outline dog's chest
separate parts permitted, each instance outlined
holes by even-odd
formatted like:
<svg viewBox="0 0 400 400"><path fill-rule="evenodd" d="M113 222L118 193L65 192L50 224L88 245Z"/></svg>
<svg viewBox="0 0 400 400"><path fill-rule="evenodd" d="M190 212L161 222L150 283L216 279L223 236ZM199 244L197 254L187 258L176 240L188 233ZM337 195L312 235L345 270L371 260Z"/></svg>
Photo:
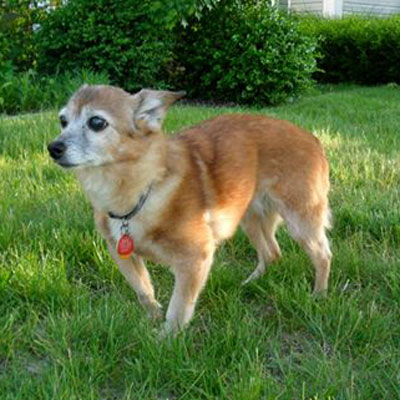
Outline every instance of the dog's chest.
<svg viewBox="0 0 400 400"><path fill-rule="evenodd" d="M136 218L132 218L132 220L129 220L125 229L123 226L123 221L119 219L115 219L109 218L109 226L111 233L112 237L117 244L123 234L127 234L133 239L135 247L135 251L138 252L145 250L149 247L145 240L146 232L145 221L143 221L143 218L138 217Z"/></svg>
<svg viewBox="0 0 400 400"><path fill-rule="evenodd" d="M126 228L123 227L123 220L110 218L108 220L109 229L113 239L117 244L123 234L127 234L133 239L136 254L156 262L165 262L162 247L159 241L155 240L152 234L154 228L162 224L163 219L162 215L167 202L165 194L163 190L159 190L150 192L149 197L139 212L127 221Z"/></svg>

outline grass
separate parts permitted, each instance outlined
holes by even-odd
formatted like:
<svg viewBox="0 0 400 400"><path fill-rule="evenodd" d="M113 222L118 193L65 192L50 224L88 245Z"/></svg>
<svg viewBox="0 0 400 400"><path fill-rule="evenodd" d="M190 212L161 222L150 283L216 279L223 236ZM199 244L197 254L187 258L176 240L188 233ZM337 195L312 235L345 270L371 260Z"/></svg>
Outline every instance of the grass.
<svg viewBox="0 0 400 400"><path fill-rule="evenodd" d="M400 94L399 89L389 87L369 88L349 87L331 88L290 105L256 111L290 120L314 132L324 143L331 165L331 202L335 223L331 235L334 257L328 298L316 300L310 295L314 272L308 259L282 229L279 234L284 259L271 267L265 277L243 288L240 283L255 267L256 255L241 232L220 248L209 280L199 302L194 320L179 338L163 342L156 337L159 326L147 320L134 295L112 262L101 239L94 229L90 208L73 176L55 167L47 157L46 144L59 132L56 112L0 118L0 338L0 399L153 399L157 400L220 399L400 399ZM181 106L171 109L165 124L166 132L173 132L191 124L232 109ZM150 266L158 297L166 308L174 280L165 268Z"/></svg>

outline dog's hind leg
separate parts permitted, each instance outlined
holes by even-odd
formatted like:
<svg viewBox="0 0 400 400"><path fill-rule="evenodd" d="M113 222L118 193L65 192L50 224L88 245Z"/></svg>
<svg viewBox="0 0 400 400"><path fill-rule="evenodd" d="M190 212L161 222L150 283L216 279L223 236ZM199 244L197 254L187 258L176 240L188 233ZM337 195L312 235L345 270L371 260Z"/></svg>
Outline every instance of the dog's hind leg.
<svg viewBox="0 0 400 400"><path fill-rule="evenodd" d="M299 216L294 213L282 214L288 226L289 232L294 239L298 242L311 259L315 269L315 276L314 293L319 293L327 290L330 271L330 267L332 255L328 239L326 235L326 224L328 226L329 212L326 206L321 212L310 213L308 218Z"/></svg>
<svg viewBox="0 0 400 400"><path fill-rule="evenodd" d="M317 294L326 291L328 287L328 281L329 277L332 254L330 249L329 242L326 236L325 231L319 237L313 240L309 240L304 243L303 247L311 259L315 268L315 276L314 293Z"/></svg>
<svg viewBox="0 0 400 400"><path fill-rule="evenodd" d="M257 251L258 257L258 264L256 268L248 278L242 284L246 284L255 279L259 278L265 271L267 265L280 258L281 252L278 244L275 238L275 231L281 220L280 216L275 211L269 210L264 213L257 213L255 209L249 208L244 217L241 223L242 228Z"/></svg>
<svg viewBox="0 0 400 400"><path fill-rule="evenodd" d="M190 320L193 314L196 302L200 293L206 282L213 259L214 250L205 257L199 258L193 262L189 262L185 265L179 264L173 270L175 277L175 283L173 293L167 310L165 328L163 333L168 334L172 333L175 334L185 326Z"/></svg>

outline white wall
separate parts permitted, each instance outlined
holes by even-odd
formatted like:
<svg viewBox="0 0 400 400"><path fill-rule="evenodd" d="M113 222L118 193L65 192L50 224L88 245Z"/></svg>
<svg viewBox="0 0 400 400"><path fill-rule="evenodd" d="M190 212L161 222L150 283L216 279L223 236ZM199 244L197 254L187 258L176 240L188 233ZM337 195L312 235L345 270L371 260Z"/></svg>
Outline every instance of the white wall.
<svg viewBox="0 0 400 400"><path fill-rule="evenodd" d="M400 13L400 0L343 0L343 14L349 14L353 13L364 14L373 14L388 15L394 13Z"/></svg>
<svg viewBox="0 0 400 400"><path fill-rule="evenodd" d="M341 16L355 13L360 14L383 15L387 15L395 13L400 13L400 0L277 0L282 8L287 8L294 11L301 12L309 12L321 14L328 16Z"/></svg>
<svg viewBox="0 0 400 400"><path fill-rule="evenodd" d="M323 9L323 0L288 0L289 9L295 11L301 12L305 12L322 13Z"/></svg>
<svg viewBox="0 0 400 400"><path fill-rule="evenodd" d="M342 16L343 10L343 2L347 0L323 0L323 15L326 16L334 16L338 17Z"/></svg>

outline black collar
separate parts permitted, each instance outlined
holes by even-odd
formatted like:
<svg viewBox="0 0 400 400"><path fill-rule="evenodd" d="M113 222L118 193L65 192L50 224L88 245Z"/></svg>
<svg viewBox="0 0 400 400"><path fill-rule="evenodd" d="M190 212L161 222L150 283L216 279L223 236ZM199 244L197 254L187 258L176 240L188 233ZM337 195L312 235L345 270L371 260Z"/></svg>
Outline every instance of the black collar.
<svg viewBox="0 0 400 400"><path fill-rule="evenodd" d="M113 219L129 220L130 219L134 217L142 208L150 193L152 187L152 183L151 183L148 188L146 192L141 194L141 195L138 202L132 210L128 213L124 215L119 215L115 214L112 212L108 212L108 216Z"/></svg>

